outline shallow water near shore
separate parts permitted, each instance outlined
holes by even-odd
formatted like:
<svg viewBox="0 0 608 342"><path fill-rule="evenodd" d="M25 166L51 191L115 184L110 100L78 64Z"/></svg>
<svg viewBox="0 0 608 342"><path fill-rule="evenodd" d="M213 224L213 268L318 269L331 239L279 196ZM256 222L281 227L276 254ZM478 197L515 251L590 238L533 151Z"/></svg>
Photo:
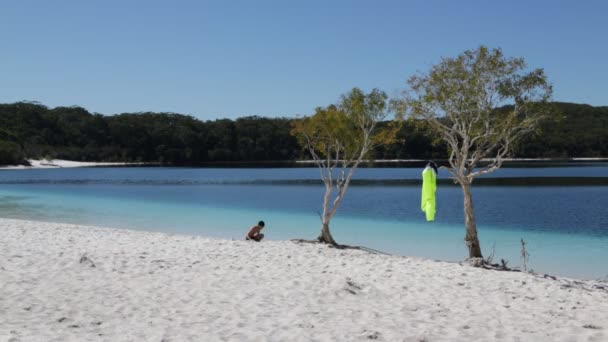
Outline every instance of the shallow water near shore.
<svg viewBox="0 0 608 342"><path fill-rule="evenodd" d="M312 183L282 183L283 180L315 180L319 171L313 168L291 169L212 169L190 168L88 168L78 169L0 171L0 217L26 219L202 235L240 240L249 226L262 219L267 223L266 234L269 239L315 238L320 227L318 216L323 190L320 185ZM530 258L528 267L540 272L582 278L604 278L608 276L608 226L608 187L604 186L478 186L472 188L483 254L490 255L494 246L495 261L508 260L510 266L520 266L520 238L526 240ZM335 238L341 243L360 245L391 253L454 261L462 260L465 255L461 189L454 186L439 186L437 194L437 217L435 222L426 222L419 208L420 187L413 185L384 185L380 184L352 186L332 223ZM599 177L608 175L608 166L500 169L493 177ZM356 178L374 180L399 179L418 179L420 169L370 169L357 170ZM447 172L441 171L439 176L447 178Z"/></svg>

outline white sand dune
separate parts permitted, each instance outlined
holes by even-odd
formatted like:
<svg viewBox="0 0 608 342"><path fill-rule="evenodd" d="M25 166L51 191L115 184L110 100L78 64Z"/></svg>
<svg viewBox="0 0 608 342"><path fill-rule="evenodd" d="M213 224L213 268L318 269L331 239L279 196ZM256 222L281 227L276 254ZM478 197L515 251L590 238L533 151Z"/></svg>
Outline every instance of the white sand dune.
<svg viewBox="0 0 608 342"><path fill-rule="evenodd" d="M554 280L523 273L490 271L457 264L413 258L377 255L355 250L340 250L324 246L283 241L253 242L220 240L198 237L4 219L0 219L0 341L365 341L369 340L390 341L608 341L608 284L590 281Z"/></svg>
<svg viewBox="0 0 608 342"><path fill-rule="evenodd" d="M137 165L141 165L141 163L127 163L99 162L89 162L73 161L56 159L48 160L42 160L28 159L28 161L32 166L25 166L21 165L15 166L6 166L0 167L0 169L37 169L60 168L70 168L83 167L106 166L114 166Z"/></svg>

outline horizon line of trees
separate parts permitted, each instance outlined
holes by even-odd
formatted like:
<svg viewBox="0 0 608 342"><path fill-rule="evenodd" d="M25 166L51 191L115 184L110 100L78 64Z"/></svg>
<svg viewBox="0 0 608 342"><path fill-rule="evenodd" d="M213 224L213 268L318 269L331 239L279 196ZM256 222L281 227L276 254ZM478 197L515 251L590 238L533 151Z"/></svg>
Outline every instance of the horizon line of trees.
<svg viewBox="0 0 608 342"><path fill-rule="evenodd" d="M35 102L18 102L0 105L0 165L21 164L27 159L52 158L82 161L149 162L176 165L193 165L212 162L289 161L308 158L296 138L290 134L295 118L248 116L235 119L200 120L191 116L172 113L126 113L108 116L90 112L79 106L50 108ZM537 158L608 157L608 106L596 107L581 104L554 102L554 107L559 113L559 119L541 121L538 131L522 139L514 150L513 157ZM447 147L433 132L428 123L422 120L406 120L401 124L393 143L375 148L370 155L375 159L448 159ZM388 121L379 125L389 125Z"/></svg>

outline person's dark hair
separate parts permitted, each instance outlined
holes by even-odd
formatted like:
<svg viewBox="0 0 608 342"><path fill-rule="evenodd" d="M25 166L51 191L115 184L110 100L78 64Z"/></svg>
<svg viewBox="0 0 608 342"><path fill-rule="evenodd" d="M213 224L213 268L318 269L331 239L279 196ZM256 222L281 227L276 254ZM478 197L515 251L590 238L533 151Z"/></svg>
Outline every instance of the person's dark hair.
<svg viewBox="0 0 608 342"><path fill-rule="evenodd" d="M258 224L259 226L264 227L265 225L264 221L259 221Z"/></svg>

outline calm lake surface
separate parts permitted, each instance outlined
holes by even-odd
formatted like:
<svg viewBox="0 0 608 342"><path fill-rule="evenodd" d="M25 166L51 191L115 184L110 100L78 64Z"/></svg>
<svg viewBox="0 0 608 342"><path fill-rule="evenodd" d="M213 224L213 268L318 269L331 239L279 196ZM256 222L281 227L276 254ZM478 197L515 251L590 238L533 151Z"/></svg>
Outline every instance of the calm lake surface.
<svg viewBox="0 0 608 342"><path fill-rule="evenodd" d="M266 236L270 239L315 238L320 228L319 216L323 192L317 168L80 168L75 169L19 170L0 170L0 217L49 221L241 239L248 228L259 220L266 220ZM511 266L520 266L520 238L526 240L530 256L529 267L539 272L583 278L608 278L608 185L577 185L577 181L589 177L608 178L608 165L604 163L586 165L524 168L504 168L486 178L568 178L568 185L510 186L474 185L473 193L482 250L488 256L495 247L495 260L506 259ZM335 238L341 243L361 245L396 254L457 261L465 258L462 194L459 187L440 183L437 192L437 213L435 222L426 222L420 208L420 168L363 168L356 171L355 179L364 183L351 186L331 226ZM440 170L440 178L449 178L446 170ZM411 180L403 184L393 184L393 180Z"/></svg>

